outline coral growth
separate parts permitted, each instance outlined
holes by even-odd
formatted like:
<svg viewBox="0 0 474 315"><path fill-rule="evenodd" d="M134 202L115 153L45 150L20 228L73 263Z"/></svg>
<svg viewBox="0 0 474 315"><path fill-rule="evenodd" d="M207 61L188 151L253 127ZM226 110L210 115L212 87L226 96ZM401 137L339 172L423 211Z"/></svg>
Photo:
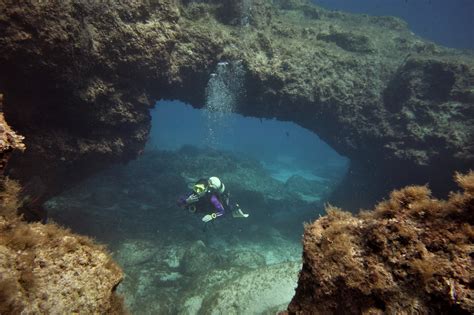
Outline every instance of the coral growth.
<svg viewBox="0 0 474 315"><path fill-rule="evenodd" d="M397 314L401 313L440 314L474 314L474 266L473 262L474 244L474 171L466 175L456 174L455 179L464 192L452 193L447 201L434 199L426 186L411 186L391 193L390 199L379 203L373 211L365 211L356 216L332 207L327 208L328 214L306 227L304 238L304 261L296 294L288 308L289 314Z"/></svg>

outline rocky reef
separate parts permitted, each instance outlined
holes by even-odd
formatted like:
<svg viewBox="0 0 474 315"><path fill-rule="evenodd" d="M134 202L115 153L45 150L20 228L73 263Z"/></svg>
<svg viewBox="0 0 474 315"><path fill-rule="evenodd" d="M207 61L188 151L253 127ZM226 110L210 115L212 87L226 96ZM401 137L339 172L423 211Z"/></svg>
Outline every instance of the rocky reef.
<svg viewBox="0 0 474 315"><path fill-rule="evenodd" d="M367 211L355 216L332 207L327 209L328 214L305 228L303 264L295 296L288 308L288 314L390 314L409 313L432 314L472 314L474 310L474 266L473 262L474 220L474 171L465 175L456 174L456 181L463 191L451 194L447 201L434 199L426 186L411 186L392 192L389 199L378 204L373 211Z"/></svg>
<svg viewBox="0 0 474 315"><path fill-rule="evenodd" d="M18 134L12 130L5 120L3 112L0 112L0 170L2 170L2 176L4 170L13 151L17 150L23 152L25 149L24 141L24 137ZM3 103L3 96L4 95L0 94L0 110L2 109Z"/></svg>
<svg viewBox="0 0 474 315"><path fill-rule="evenodd" d="M28 223L18 220L10 220L0 217L0 310L1 314L38 313L60 314L69 313L78 313L125 314L122 301L115 293L115 289L122 279L122 271L111 259L103 247L97 245L87 237L80 236L53 224Z"/></svg>
<svg viewBox="0 0 474 315"><path fill-rule="evenodd" d="M0 314L53 314L76 313L125 314L122 299L115 294L115 289L122 279L123 275L121 270L111 259L104 247L96 244L89 238L75 234L54 224L27 223L18 216L18 211L27 200L19 183L4 176L3 171L13 150L21 151L25 149L24 138L13 131L3 118L3 112L0 116L0 156L1 160L0 171ZM0 94L0 108L3 102Z"/></svg>
<svg viewBox="0 0 474 315"><path fill-rule="evenodd" d="M241 1L186 1L155 0L126 2L66 1L29 1L27 6L11 0L0 3L0 90L5 96L5 117L14 128L27 137L25 154L12 158L9 173L24 184L34 180L46 189L37 196L44 200L110 163L133 159L140 153L146 141L150 125L149 108L159 99L179 99L199 108L204 105L206 84L219 61L239 61L245 68L244 88L237 111L245 115L292 121L316 133L340 153L351 159L351 170L339 193L334 196L340 205L346 200L353 208L382 196L392 189L408 184L430 182L434 192L448 192L449 179L454 170L465 171L473 162L473 95L474 59L472 54L438 46L414 35L403 21L390 17L375 17L328 11L304 1L271 1L267 0Z"/></svg>

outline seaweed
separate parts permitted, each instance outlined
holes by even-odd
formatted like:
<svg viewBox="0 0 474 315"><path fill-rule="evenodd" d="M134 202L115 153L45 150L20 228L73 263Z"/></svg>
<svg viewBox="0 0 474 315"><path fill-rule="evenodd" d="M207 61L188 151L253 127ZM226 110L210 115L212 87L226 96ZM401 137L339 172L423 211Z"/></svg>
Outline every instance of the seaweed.
<svg viewBox="0 0 474 315"><path fill-rule="evenodd" d="M464 194L465 194L472 197L474 194L474 171L470 170L465 176L461 173L457 172L455 175L455 180L458 185L464 190Z"/></svg>
<svg viewBox="0 0 474 315"><path fill-rule="evenodd" d="M91 307L97 298L97 292L89 290L100 290L96 288L90 288L88 277L101 278L105 286L101 293L103 305L96 305L94 309L108 309L108 303L114 304L113 309L119 310L120 299L114 300L114 291L117 284L122 280L122 270L115 264L103 245L97 244L89 237L76 235L54 223L45 224L24 222L18 217L8 220L0 216L0 247L5 251L1 253L6 255L7 260L0 260L0 270L11 271L0 274L0 290L2 290L0 302L0 310L8 310L4 313L11 313L10 310L20 310L13 313L29 312L38 308L47 313L51 310L53 301L66 298L64 313L73 311L77 305L69 305L67 294L77 294L59 283L72 281L80 294L85 297L82 302L86 301L86 307ZM44 286L50 287L51 283L59 285L58 291L49 297L45 298L44 293ZM103 291L110 286L111 292ZM115 314L125 314L119 312Z"/></svg>
<svg viewBox="0 0 474 315"><path fill-rule="evenodd" d="M23 202L19 197L21 189L21 185L15 180L13 180L7 177L3 177L0 181L0 216L5 216L11 218L15 216L18 208L20 208Z"/></svg>
<svg viewBox="0 0 474 315"><path fill-rule="evenodd" d="M40 243L40 241L38 238L39 235L28 226L29 225L19 223L13 231L4 237L0 238L0 242L15 250L27 250L32 248Z"/></svg>
<svg viewBox="0 0 474 315"><path fill-rule="evenodd" d="M24 303L20 300L17 299L19 289L16 281L10 278L5 278L1 277L0 280L0 314L20 314L24 307Z"/></svg>
<svg viewBox="0 0 474 315"><path fill-rule="evenodd" d="M288 309L292 313L339 313L356 314L368 309L376 313L449 313L470 314L474 313L473 287L469 285L474 282L474 266L472 262L472 246L474 239L473 212L474 206L474 173L456 174L454 179L464 191L452 193L447 201L433 198L427 186L410 186L392 192L389 199L378 203L373 211L366 210L355 216L331 206L327 207L327 215L305 227L304 246L304 267L300 275L299 285L295 296Z"/></svg>

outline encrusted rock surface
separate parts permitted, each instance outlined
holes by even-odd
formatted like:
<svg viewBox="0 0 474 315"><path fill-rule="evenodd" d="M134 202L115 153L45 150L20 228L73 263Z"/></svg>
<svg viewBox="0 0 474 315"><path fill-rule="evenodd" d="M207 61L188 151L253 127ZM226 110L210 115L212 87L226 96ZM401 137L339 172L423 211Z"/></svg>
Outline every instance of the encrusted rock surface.
<svg viewBox="0 0 474 315"><path fill-rule="evenodd" d="M19 220L7 220L0 215L0 314L69 314L73 313L96 314L123 314L122 302L115 294L114 289L120 282L122 278L122 271L111 259L102 247L96 245L88 238L75 235L64 229L51 224L44 225L39 223L28 224Z"/></svg>
<svg viewBox="0 0 474 315"><path fill-rule="evenodd" d="M61 1L30 1L27 6L13 0L0 2L0 89L5 95L5 113L10 124L27 138L28 151L11 163L11 174L25 182L36 176L46 188L44 199L112 161L126 161L136 157L144 146L150 126L149 108L154 101L163 98L180 99L201 108L204 104L206 84L217 63L223 60L241 60L246 72L244 85L246 89L237 111L245 115L290 120L314 131L340 153L349 157L353 163L341 196L361 204L365 191L373 191L375 198L402 184L430 182L434 191L448 191L447 180L455 170L466 170L473 162L473 137L474 59L472 55L441 47L415 36L403 21L389 17L375 17L327 11L302 1L270 1L266 0L244 1L187 1L156 0L131 2Z"/></svg>
<svg viewBox="0 0 474 315"><path fill-rule="evenodd" d="M295 281L298 271L301 267L300 263L294 262L288 262L253 270L252 271L236 277L227 279L214 288L203 290L199 303L192 303L192 298L183 301L180 314L192 314L196 311L208 314L216 315L221 314L275 314L278 309L287 305L289 296L293 295Z"/></svg>
<svg viewBox="0 0 474 315"><path fill-rule="evenodd" d="M447 201L434 199L425 186L411 186L392 192L389 199L378 204L374 210L355 216L335 208L328 208L328 214L306 227L304 238L303 268L300 274L296 294L288 308L289 314L470 314L474 313L474 266L473 262L474 244L474 171L464 175L456 175L456 181L464 192L451 194Z"/></svg>
<svg viewBox="0 0 474 315"><path fill-rule="evenodd" d="M13 150L25 151L24 137L14 132L10 127L5 120L3 112L0 112L0 170L4 170L10 156ZM0 110L2 109L3 103L3 94L0 94Z"/></svg>
<svg viewBox="0 0 474 315"><path fill-rule="evenodd" d="M65 229L53 224L27 223L17 216L18 209L27 201L20 192L25 189L16 181L4 176L4 169L12 152L25 150L24 138L15 133L5 121L2 113L0 113L0 276L0 314L64 314L68 313L107 314L125 314L122 299L115 295L115 289L122 279L122 271L111 259L105 248L97 245L89 238L76 235ZM0 109L4 98L0 93Z"/></svg>

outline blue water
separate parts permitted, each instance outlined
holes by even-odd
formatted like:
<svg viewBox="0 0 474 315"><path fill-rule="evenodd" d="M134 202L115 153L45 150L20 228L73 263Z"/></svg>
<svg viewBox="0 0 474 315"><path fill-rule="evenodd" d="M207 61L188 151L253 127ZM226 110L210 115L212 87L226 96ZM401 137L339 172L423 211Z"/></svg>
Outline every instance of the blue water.
<svg viewBox="0 0 474 315"><path fill-rule="evenodd" d="M216 137L210 142L209 135L209 120L206 111L197 109L178 101L160 101L152 112L152 128L148 145L148 149L175 150L184 145L194 145L200 147L211 147L215 149L229 151L256 159L263 163L265 167L273 172L275 178L285 181L291 176L295 174L311 179L318 180L318 174L314 174L313 170L329 165L334 166L340 165L342 170L349 161L335 151L315 134L291 122L246 117L233 113L228 113L222 116L218 125L213 128Z"/></svg>
<svg viewBox="0 0 474 315"><path fill-rule="evenodd" d="M409 26L413 32L422 37L428 39L445 46L463 49L474 49L474 1L470 0L359 0L355 1L347 0L313 0L314 3L326 8L336 10L373 15L386 15L399 17L408 22Z"/></svg>

